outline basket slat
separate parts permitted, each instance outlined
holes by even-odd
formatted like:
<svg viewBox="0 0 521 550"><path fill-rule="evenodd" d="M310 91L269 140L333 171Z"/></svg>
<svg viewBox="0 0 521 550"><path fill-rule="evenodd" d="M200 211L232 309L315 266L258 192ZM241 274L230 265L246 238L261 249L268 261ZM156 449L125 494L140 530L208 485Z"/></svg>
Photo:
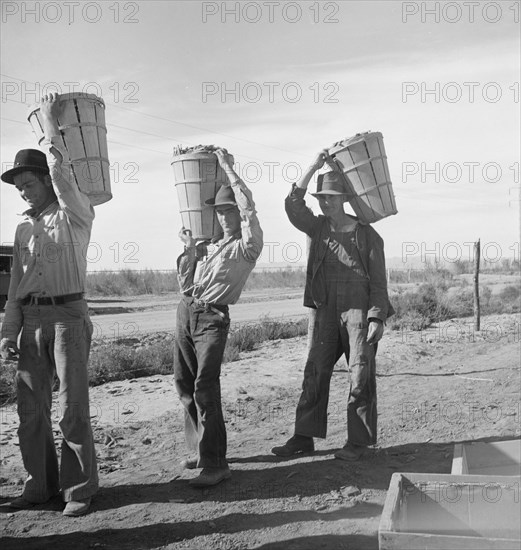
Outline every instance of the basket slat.
<svg viewBox="0 0 521 550"><path fill-rule="evenodd" d="M92 192L102 192L104 189L103 164L99 144L99 137L96 117L95 106L94 102L85 101L83 106L77 105L79 113L81 128L85 150L87 157L83 163L81 176L84 180L83 185L90 183Z"/></svg>
<svg viewBox="0 0 521 550"><path fill-rule="evenodd" d="M371 223L397 213L396 205L389 174L386 154L381 133L377 132L368 132L346 139L328 150L328 154L333 157L345 176L351 196L349 202L355 213L361 220L367 223Z"/></svg>
<svg viewBox="0 0 521 550"><path fill-rule="evenodd" d="M171 162L178 199L182 223L184 227L190 229L195 239L209 239L221 232L214 209L205 205L205 201L213 199L223 183L227 183L227 177L217 161L217 157L212 153L191 153L182 155L176 155L172 158Z"/></svg>
<svg viewBox="0 0 521 550"><path fill-rule="evenodd" d="M78 188L88 196L93 206L106 202L112 198L110 182L110 166L107 147L104 104L101 99L92 94L78 93L60 95L61 111L58 121L63 140L71 161L71 169ZM43 126L38 103L30 108L28 118L40 145L44 139Z"/></svg>

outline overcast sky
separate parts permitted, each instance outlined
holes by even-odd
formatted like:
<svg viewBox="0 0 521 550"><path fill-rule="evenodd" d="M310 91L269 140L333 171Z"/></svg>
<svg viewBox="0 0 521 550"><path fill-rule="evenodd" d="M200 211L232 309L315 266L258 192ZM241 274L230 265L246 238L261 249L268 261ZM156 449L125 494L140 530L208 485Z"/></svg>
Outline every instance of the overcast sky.
<svg viewBox="0 0 521 550"><path fill-rule="evenodd" d="M260 262L304 262L305 239L286 219L282 202L302 166L307 167L318 151L356 133L371 130L383 133L398 214L373 224L385 241L386 256L405 259L422 252L427 260L470 260L470 244L480 237L485 258L519 257L520 41L519 2L280 2L108 2L2 2L1 56L2 78L1 122L1 171L9 167L18 149L37 146L27 119L27 107L44 91L84 91L104 97L114 199L97 207L88 269L171 269L182 248L177 236L181 223L170 161L174 145L216 144L227 148L235 156L240 174L252 190L267 244ZM24 204L14 187L1 183L1 243L11 242ZM318 213L316 201L309 195L308 202Z"/></svg>

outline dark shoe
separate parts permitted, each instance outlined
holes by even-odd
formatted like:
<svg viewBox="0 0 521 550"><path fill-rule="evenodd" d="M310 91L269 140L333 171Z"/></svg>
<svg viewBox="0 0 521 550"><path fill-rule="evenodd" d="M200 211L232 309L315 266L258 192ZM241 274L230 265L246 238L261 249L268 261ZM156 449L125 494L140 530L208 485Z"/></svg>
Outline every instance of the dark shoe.
<svg viewBox="0 0 521 550"><path fill-rule="evenodd" d="M194 487L204 487L213 486L231 477L231 473L230 469L226 466L221 468L204 468L199 475L195 478L190 480L189 484Z"/></svg>
<svg viewBox="0 0 521 550"><path fill-rule="evenodd" d="M26 510L34 508L36 506L37 506L42 503L37 503L26 500L23 496L21 496L14 499L14 500L9 503L9 508L16 510Z"/></svg>
<svg viewBox="0 0 521 550"><path fill-rule="evenodd" d="M299 453L312 452L314 451L314 445L313 438L299 435L295 435L289 439L283 446L274 447L270 450L274 454L281 457L287 457L292 456Z"/></svg>
<svg viewBox="0 0 521 550"><path fill-rule="evenodd" d="M67 502L64 510L63 511L63 516L71 516L75 517L85 515L89 510L91 503L91 498L89 498L76 501L71 501Z"/></svg>
<svg viewBox="0 0 521 550"><path fill-rule="evenodd" d="M348 443L341 449L340 449L334 453L335 457L341 460L348 461L356 461L360 459L363 455L366 448L362 446L358 446Z"/></svg>
<svg viewBox="0 0 521 550"><path fill-rule="evenodd" d="M181 461L181 466L185 469L195 469L197 468L198 458L196 457L191 457Z"/></svg>

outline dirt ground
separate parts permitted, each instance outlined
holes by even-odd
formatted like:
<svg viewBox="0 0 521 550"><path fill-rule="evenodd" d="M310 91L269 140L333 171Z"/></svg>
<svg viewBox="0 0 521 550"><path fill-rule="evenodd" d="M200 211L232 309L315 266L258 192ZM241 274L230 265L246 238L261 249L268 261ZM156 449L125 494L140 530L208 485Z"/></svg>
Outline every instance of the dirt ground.
<svg viewBox="0 0 521 550"><path fill-rule="evenodd" d="M19 494L24 477L16 436L17 419L14 406L1 408L2 467L0 509L2 549L173 549L354 550L378 548L378 526L391 476L395 472L449 473L456 441L513 439L520 436L520 317L515 315L498 315L482 318L481 332L474 332L471 319L455 319L421 332L386 332L377 355L379 414L378 444L359 462L347 463L334 458L333 452L344 444L346 430L345 403L350 376L344 359L337 364L331 386L328 438L316 441L316 453L284 460L271 454L270 448L290 438L304 365L306 337L268 342L234 362L223 365L222 386L232 478L211 489L192 489L187 481L197 473L181 470L180 461L187 456L184 445L181 410L171 376L158 376L108 384L91 389L91 412L99 459L101 489L93 502L91 514L80 518L65 518L60 514L64 504L58 499L29 511L11 512L6 504ZM57 446L61 440L56 430Z"/></svg>

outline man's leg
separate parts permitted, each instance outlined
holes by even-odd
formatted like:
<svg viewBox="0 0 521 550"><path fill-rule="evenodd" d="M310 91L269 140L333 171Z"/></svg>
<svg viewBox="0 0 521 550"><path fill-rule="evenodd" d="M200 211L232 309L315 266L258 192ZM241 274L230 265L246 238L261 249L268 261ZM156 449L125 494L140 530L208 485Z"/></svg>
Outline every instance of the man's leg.
<svg viewBox="0 0 521 550"><path fill-rule="evenodd" d="M334 315L325 307L316 311L312 337L304 372L304 377L301 396L296 411L295 434L311 437L325 438L327 433L327 412L329 397L330 382L334 366L342 353L341 342L339 338L338 325Z"/></svg>
<svg viewBox="0 0 521 550"><path fill-rule="evenodd" d="M330 381L335 364L342 353L342 349L334 309L334 304L329 309L326 307L317 309L309 319L311 334L308 334L308 355L305 367L301 395L297 406L294 435L282 446L273 447L271 451L277 456L288 457L300 452L312 452L314 448L313 437L325 438L327 433L327 412L329 397Z"/></svg>
<svg viewBox="0 0 521 550"><path fill-rule="evenodd" d="M355 309L348 317L346 326L350 345L350 354L349 361L351 377L350 389L347 406L347 443L353 445L362 447L375 444L377 433L377 406L376 383L376 365L375 361L376 345L369 345L367 341L368 323L366 319L359 319Z"/></svg>
<svg viewBox="0 0 521 550"><path fill-rule="evenodd" d="M197 357L194 344L191 333L191 307L184 298L179 304L177 310L176 329L174 345L174 373L175 385L182 404L184 408L185 420L185 436L187 445L189 452L198 455L199 449L198 421L197 410L194 399L194 390L198 367L197 366Z"/></svg>
<svg viewBox="0 0 521 550"><path fill-rule="evenodd" d="M46 339L36 306L24 306L23 310L24 322L20 345L20 355L16 377L17 397L17 405L20 422L18 431L20 448L25 468L29 475L24 487L23 496L27 501L37 503L45 502L60 491L58 463L52 429L51 416L52 388L54 369L48 352Z"/></svg>
<svg viewBox="0 0 521 550"><path fill-rule="evenodd" d="M90 321L86 302L82 300L48 308L48 322L54 326L54 359L60 384L59 401L61 415L59 423L63 436L60 477L64 502L84 500L94 495L98 489L98 476L95 449L90 417L88 386L88 372L87 368L92 334L92 325Z"/></svg>
<svg viewBox="0 0 521 550"><path fill-rule="evenodd" d="M222 410L220 381L221 365L230 324L228 313L221 315L212 311L196 310L193 336L198 358L198 370L194 388L194 398L198 415L199 439L199 467L208 468L221 468L227 466L226 456L227 446L226 432Z"/></svg>

